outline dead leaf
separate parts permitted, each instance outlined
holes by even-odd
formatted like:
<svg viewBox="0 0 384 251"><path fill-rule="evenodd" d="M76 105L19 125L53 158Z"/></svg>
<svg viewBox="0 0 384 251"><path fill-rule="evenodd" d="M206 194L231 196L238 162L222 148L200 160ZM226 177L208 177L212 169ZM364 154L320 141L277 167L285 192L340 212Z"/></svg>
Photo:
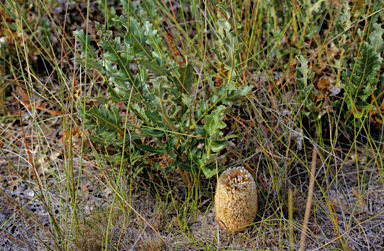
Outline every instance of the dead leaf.
<svg viewBox="0 0 384 251"><path fill-rule="evenodd" d="M329 90L330 88L331 90L330 82L327 77L323 76L324 77L321 77L319 81L317 86L319 90L325 94L325 92Z"/></svg>
<svg viewBox="0 0 384 251"><path fill-rule="evenodd" d="M21 100L20 100L22 103L26 108L26 109L30 110L31 108L31 107L28 94L21 88L18 85L16 88L17 93L21 96Z"/></svg>
<svg viewBox="0 0 384 251"><path fill-rule="evenodd" d="M16 88L16 92L21 96L20 102L24 105L27 110L30 110L33 106L36 110L37 109L50 113L53 116L57 116L61 115L61 112L56 111L52 111L46 108L46 105L43 103L31 105L30 102L28 94L20 87L18 85ZM15 114L22 112L20 111Z"/></svg>
<svg viewBox="0 0 384 251"><path fill-rule="evenodd" d="M72 129L72 132L69 131L71 130L65 130L64 132L64 136L68 145L70 142L70 137L72 137L72 148L73 146L76 150L77 149L81 148L82 143L83 143L83 149L87 149L90 147L90 143L86 137L82 133L79 127L77 127ZM83 142L84 141L84 144Z"/></svg>
<svg viewBox="0 0 384 251"><path fill-rule="evenodd" d="M334 45L336 44L332 43L331 44L331 48L329 51L327 48L326 54L328 59L331 60L332 60L341 52L339 48Z"/></svg>

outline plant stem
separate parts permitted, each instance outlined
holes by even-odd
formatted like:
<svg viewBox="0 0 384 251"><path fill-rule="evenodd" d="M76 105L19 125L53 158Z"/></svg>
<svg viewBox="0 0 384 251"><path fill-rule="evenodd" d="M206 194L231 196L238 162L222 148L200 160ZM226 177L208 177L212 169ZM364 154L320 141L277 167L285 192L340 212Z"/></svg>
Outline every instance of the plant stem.
<svg viewBox="0 0 384 251"><path fill-rule="evenodd" d="M312 201L314 185L315 181L316 161L317 159L317 152L315 147L313 147L312 160L311 164L310 177L310 185L309 187L307 200L306 207L303 224L303 229L301 234L301 238L300 242L299 251L304 251L305 246L306 232L310 215Z"/></svg>
<svg viewBox="0 0 384 251"><path fill-rule="evenodd" d="M288 190L288 211L289 227L289 231L290 247L290 251L294 251L295 249L294 240L293 223L293 190L294 189L290 188Z"/></svg>

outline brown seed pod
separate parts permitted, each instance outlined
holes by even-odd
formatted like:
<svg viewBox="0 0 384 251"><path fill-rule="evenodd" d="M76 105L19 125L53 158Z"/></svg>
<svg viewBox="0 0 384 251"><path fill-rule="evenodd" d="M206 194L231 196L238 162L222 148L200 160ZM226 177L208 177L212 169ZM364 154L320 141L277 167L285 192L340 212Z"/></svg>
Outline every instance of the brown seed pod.
<svg viewBox="0 0 384 251"><path fill-rule="evenodd" d="M220 225L223 229L236 232L244 229L244 228L252 223L256 216L257 210L257 189L255 181L249 172L243 167L237 167L233 168L230 168L224 171L219 178L216 189L215 200L215 206L216 218Z"/></svg>

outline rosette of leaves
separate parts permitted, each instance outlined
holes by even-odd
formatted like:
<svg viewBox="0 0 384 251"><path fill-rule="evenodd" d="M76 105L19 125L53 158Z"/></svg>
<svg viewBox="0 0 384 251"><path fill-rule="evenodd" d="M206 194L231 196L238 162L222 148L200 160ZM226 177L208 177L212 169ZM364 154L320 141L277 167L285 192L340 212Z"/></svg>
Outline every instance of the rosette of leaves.
<svg viewBox="0 0 384 251"><path fill-rule="evenodd" d="M226 136L220 131L227 126L223 121L229 103L233 103L241 97L249 92L250 87L238 89L233 85L229 85L225 88L214 89L211 103L206 100L196 100L193 94L197 91L193 84L193 66L189 63L181 67L176 64L165 50L164 42L150 22L139 23L136 19L121 16L113 20L121 24L126 30L124 38L117 37L113 38L112 33L99 24L97 25L101 58L96 54L96 50L90 44L91 37L85 35L84 30L74 32L77 39L82 45L81 51L82 55L75 60L85 68L95 70L101 74L105 80L108 94L90 98L89 101L98 101L92 106L83 106L80 99L78 101L79 115L86 120L85 127L91 131L90 138L93 142L107 147L116 149L116 154L109 158L113 161L121 161L124 152L124 162L130 159L141 160L148 154L167 154L171 160L170 165L162 170L167 171L177 168L195 173L203 173L208 178L216 174L216 165L212 162L216 160L218 152L228 144ZM131 114L135 114L135 119L122 123L121 117L117 102L124 104L124 108ZM130 71L131 64L136 64L137 74ZM159 168L159 164L154 164L155 168Z"/></svg>

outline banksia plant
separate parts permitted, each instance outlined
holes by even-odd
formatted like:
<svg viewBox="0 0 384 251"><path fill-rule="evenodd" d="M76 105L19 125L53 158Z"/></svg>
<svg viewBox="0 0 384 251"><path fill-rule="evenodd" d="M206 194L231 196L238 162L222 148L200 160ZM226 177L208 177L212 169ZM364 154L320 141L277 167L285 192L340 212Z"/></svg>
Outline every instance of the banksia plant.
<svg viewBox="0 0 384 251"><path fill-rule="evenodd" d="M222 228L227 230L236 232L243 230L246 226L251 224L256 216L257 210L257 190L255 181L249 172L243 167L234 167L236 168L231 168L224 171L219 178L217 184L215 198L215 208L216 218Z"/></svg>

